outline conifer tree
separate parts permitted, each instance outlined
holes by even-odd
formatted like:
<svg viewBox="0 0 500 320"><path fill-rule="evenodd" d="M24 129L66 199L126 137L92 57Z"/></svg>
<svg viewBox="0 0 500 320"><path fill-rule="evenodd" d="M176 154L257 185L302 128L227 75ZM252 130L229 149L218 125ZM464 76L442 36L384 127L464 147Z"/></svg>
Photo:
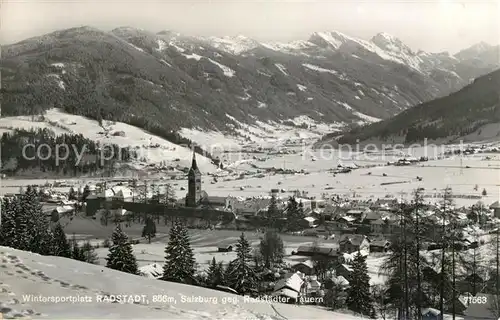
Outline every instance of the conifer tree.
<svg viewBox="0 0 500 320"><path fill-rule="evenodd" d="M267 230L264 236L260 243L260 253L264 262L265 267L269 268L276 264L282 263L284 255L284 247L283 242L278 233L274 230L270 229L271 230Z"/></svg>
<svg viewBox="0 0 500 320"><path fill-rule="evenodd" d="M192 283L195 270L195 260L193 251L191 247L187 228L180 221L176 221L171 229L169 241L165 249L165 264L163 268L163 273L162 280L186 283Z"/></svg>
<svg viewBox="0 0 500 320"><path fill-rule="evenodd" d="M2 224L0 228L0 244L18 249L46 255L52 254L51 237L48 218L43 214L41 203L40 205L38 194L35 189L29 186L26 191L26 193L11 199L4 199L2 202Z"/></svg>
<svg viewBox="0 0 500 320"><path fill-rule="evenodd" d="M72 186L69 190L68 196L68 200L76 200L76 193L73 187Z"/></svg>
<svg viewBox="0 0 500 320"><path fill-rule="evenodd" d="M82 195L82 201L85 201L86 199L90 194L90 188L87 184L84 188Z"/></svg>
<svg viewBox="0 0 500 320"><path fill-rule="evenodd" d="M28 219L29 247L29 251L47 255L53 254L53 249L50 244L52 241L52 236L50 229L49 220L43 212L39 195L34 188L30 186L27 189L25 194L21 198L21 215L25 215Z"/></svg>
<svg viewBox="0 0 500 320"><path fill-rule="evenodd" d="M497 227L493 234L491 235L489 243L490 250L489 254L488 269L490 276L489 282L490 286L490 290L495 293L498 297L500 294L500 228Z"/></svg>
<svg viewBox="0 0 500 320"><path fill-rule="evenodd" d="M207 285L213 288L217 286L218 285L223 285L225 284L224 277L225 276L224 269L222 262L217 263L217 262L214 256L209 267L207 271Z"/></svg>
<svg viewBox="0 0 500 320"><path fill-rule="evenodd" d="M63 228L60 223L56 223L58 224L55 226L53 234L54 236L53 241L54 255L69 258L73 257L72 256L71 248L69 243L67 239Z"/></svg>
<svg viewBox="0 0 500 320"><path fill-rule="evenodd" d="M384 262L381 269L390 276L387 283L387 301L393 308L398 309L398 317L405 318L419 317L420 311L423 305L428 305L422 287L424 280L423 271L429 264L425 255L421 254L420 246L421 240L426 231L425 225L420 217L423 209L422 190L418 189L415 193L412 203L402 203L399 208L400 224L400 234L396 234L391 241L391 251L388 257Z"/></svg>
<svg viewBox="0 0 500 320"><path fill-rule="evenodd" d="M484 281L486 278L488 262L483 256L479 247L475 246L472 250L472 254L470 250L464 251L458 255L458 263L466 273L466 278L464 279L470 289L468 290L474 297L478 293L483 292L486 285ZM474 240L479 243L479 237L475 234Z"/></svg>
<svg viewBox="0 0 500 320"><path fill-rule="evenodd" d="M447 253L447 250L450 245L450 231L447 225L453 215L453 206L452 191L450 187L446 187L444 191L443 199L441 202L441 207L438 213L442 221L441 254L440 267L441 265L439 288L440 286L440 311L443 315L445 311L445 302L449 292L449 288L451 285L451 276L454 270L450 270L450 265L452 264ZM454 290L450 289L454 293Z"/></svg>
<svg viewBox="0 0 500 320"><path fill-rule="evenodd" d="M345 307L346 299L346 294L341 284L337 281L332 281L330 285L325 294L323 301L324 305L331 310L341 309Z"/></svg>
<svg viewBox="0 0 500 320"><path fill-rule="evenodd" d="M98 261L98 257L93 246L88 241L84 243L81 250L82 250L83 255L85 258L85 262L93 264L99 264Z"/></svg>
<svg viewBox="0 0 500 320"><path fill-rule="evenodd" d="M251 266L252 261L251 248L249 243L245 237L244 233L242 233L236 247L237 258L231 262L228 268L228 282L232 288L242 294L249 293L257 288L258 277L252 265Z"/></svg>
<svg viewBox="0 0 500 320"><path fill-rule="evenodd" d="M71 242L71 258L75 260L86 262L85 256L83 251L81 247L79 246L77 241L73 238Z"/></svg>
<svg viewBox="0 0 500 320"><path fill-rule="evenodd" d="M303 229L303 220L305 216L304 213L302 201L299 205L294 197L291 197L288 202L287 207L287 227L288 231L298 231L302 229Z"/></svg>
<svg viewBox="0 0 500 320"><path fill-rule="evenodd" d="M109 250L106 267L116 270L133 274L138 274L138 267L136 259L133 253L132 245L130 243L126 234L122 230L120 224L118 224L115 229L112 236L112 244Z"/></svg>
<svg viewBox="0 0 500 320"><path fill-rule="evenodd" d="M36 214L33 209L36 209L29 203L27 195L23 195L14 200L13 208L14 212L15 230L15 236L13 240L13 247L17 249L30 251L33 247L32 236L33 229L30 229L34 218L29 216Z"/></svg>
<svg viewBox="0 0 500 320"><path fill-rule="evenodd" d="M147 217L149 218L146 218L145 225L143 228L142 233L142 237L146 238L148 239L148 243L151 243L151 238L155 237L156 235L156 225L154 221L151 217Z"/></svg>
<svg viewBox="0 0 500 320"><path fill-rule="evenodd" d="M19 203L18 204L18 199L11 199L5 198L1 200L1 205L2 223L0 226L0 245L10 247L16 248L16 239L18 235L18 230L16 224L16 211L17 213L16 207Z"/></svg>
<svg viewBox="0 0 500 320"><path fill-rule="evenodd" d="M346 302L349 309L357 313L368 316L374 316L374 310L370 288L368 271L365 257L358 253L354 258L352 264L352 272L349 278L350 287L347 292L347 297Z"/></svg>
<svg viewBox="0 0 500 320"><path fill-rule="evenodd" d="M281 213L278 207L277 200L274 194L271 197L267 212L266 219L267 225L271 228L276 228L278 225L278 220L281 216Z"/></svg>

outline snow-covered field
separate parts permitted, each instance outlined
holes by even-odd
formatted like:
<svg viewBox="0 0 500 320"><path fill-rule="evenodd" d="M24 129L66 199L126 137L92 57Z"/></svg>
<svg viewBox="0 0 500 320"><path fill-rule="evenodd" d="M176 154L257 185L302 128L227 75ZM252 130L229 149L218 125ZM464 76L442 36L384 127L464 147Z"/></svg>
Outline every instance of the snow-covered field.
<svg viewBox="0 0 500 320"><path fill-rule="evenodd" d="M236 252L218 252L218 244L222 243L227 244L233 242L235 245L239 238L240 231L231 232L218 230L210 231L210 234L203 230L190 230L190 239L195 255L195 259L199 266L199 270L206 270L214 257L218 262L228 263L236 258ZM165 234L161 233L154 239L151 244L145 243L141 243L133 245L133 250L138 262L139 267L144 267L156 263L161 270L165 260L165 247L169 238ZM285 262L291 265L308 259L307 257L292 255L292 251L296 251L301 245L311 245L314 239L308 237L294 236L285 236L283 240L285 249ZM373 254L366 258L372 285L385 282L385 276L380 274L380 268L385 258L382 254ZM254 249L257 250L262 234L250 231L245 231L245 235ZM102 247L95 249L101 265L105 265L109 249Z"/></svg>
<svg viewBox="0 0 500 320"><path fill-rule="evenodd" d="M59 257L48 257L0 246L1 267L0 278L0 308L5 318L13 317L20 318L24 316L28 319L182 319L234 319L243 320L304 319L359 320L360 318L312 307L247 301L244 297L207 289L145 278L116 271L99 266ZM124 296L130 296L121 298L127 303L112 303L106 302L105 296ZM128 300L131 295L133 300Z"/></svg>
<svg viewBox="0 0 500 320"><path fill-rule="evenodd" d="M320 196L324 193L331 194L340 194L365 198L382 198L389 194L395 197L408 197L416 189L420 187L425 188L425 193L430 196L437 194L449 185L455 195L474 196L480 196L483 189L487 190L487 194L482 200L488 205L500 198L500 155L485 154L430 161L408 166L386 166L387 162L397 160L401 155L381 155L353 154L324 151L306 151L302 154L272 156L264 161L246 161L233 168L236 172L256 172L257 169L250 167L252 163L261 168L279 168L299 170L304 169L309 174L267 174L262 179L254 176L246 176L241 179L210 184L204 183L204 189L211 195L255 196L267 193L269 189L277 187L286 191L299 190L308 192L310 196ZM334 168L339 164L346 165L358 165L359 169L354 170L350 173L333 175L327 171ZM467 205L475 203L480 199L462 199L455 199L456 205ZM421 150L414 150L413 155L419 157L425 153ZM490 160L485 160L486 156L490 156ZM477 184L478 190L473 190ZM417 176L423 179L418 181Z"/></svg>
<svg viewBox="0 0 500 320"><path fill-rule="evenodd" d="M310 196L320 196L325 193L376 199L387 195L405 197L418 187L425 188L427 195L434 195L449 185L455 194L463 196L479 196L484 188L488 194L482 199L488 205L500 198L500 154L483 154L435 160L443 151L451 147L417 147L399 151L360 149L324 150L311 150L310 143L325 133L339 128L340 124L328 125L317 123L306 116L288 120L298 126L304 124L304 128L292 127L283 124L258 122L252 126L240 123L232 137L218 132L205 132L193 129L183 129L181 134L203 146L213 154L219 154L226 168L230 169L231 173L219 171L207 158L200 155L197 159L202 172L203 189L211 196L256 196L268 193L271 188L285 189L284 196L289 196L288 191L297 190L308 192ZM70 115L56 109L47 111L44 122L33 122L31 117L12 117L0 118L0 133L17 128L43 127L52 129L57 133L74 132L103 143L113 143L123 146L137 146L148 161L136 164L143 167L148 163L158 163L162 161L183 166L190 166L191 152L189 148L176 145L136 127L121 123L104 121L103 128L95 121L80 116ZM2 182L1 194L17 192L20 185L45 183L45 181L14 179ZM408 166L386 166L387 162L396 160L405 154L415 157L428 156L430 161ZM296 154L244 153L241 148L255 149L259 147L274 147L274 151L293 150ZM334 175L328 171L340 164L361 167L349 173ZM276 174L265 171L270 168L305 170L308 174ZM480 199L455 199L458 205L472 204ZM180 179L175 187L181 195L181 187L187 186L187 182ZM207 173L216 173L221 176L217 181L210 181ZM114 136L113 133L122 131L125 136ZM93 180L74 183L80 185ZM419 182L417 176L423 178ZM221 152L230 150L234 152Z"/></svg>
<svg viewBox="0 0 500 320"><path fill-rule="evenodd" d="M427 196L437 196L447 186L451 187L455 195L468 196L480 196L484 188L488 194L481 199L487 206L500 198L500 154L480 154L458 158L435 160L407 166L387 166L387 162L397 160L400 155L353 154L325 151L325 152L305 150L303 154L268 155L264 154L225 153L221 158L226 162L231 164L226 167L234 172L220 178L216 182L206 175L207 171L202 171L203 189L211 196L252 196L267 195L272 187L284 189L283 196L289 196L293 190L305 191L311 196L319 197L323 194L337 194L362 198L382 198L388 195L395 197L409 197L416 188L423 187ZM46 181L13 179L2 181L1 194L18 192L20 185L43 183ZM360 168L348 173L335 175L329 171L339 165L356 165ZM265 172L267 168L305 170L307 174L279 174ZM458 206L475 204L479 199L456 198L455 201ZM187 186L187 181L177 179L175 187L179 197L185 193L179 189ZM417 157L424 153L421 149L412 153ZM84 185L84 180L74 180L76 185ZM417 176L423 178L419 182ZM435 199L427 198L430 202ZM487 155L490 159L486 160Z"/></svg>

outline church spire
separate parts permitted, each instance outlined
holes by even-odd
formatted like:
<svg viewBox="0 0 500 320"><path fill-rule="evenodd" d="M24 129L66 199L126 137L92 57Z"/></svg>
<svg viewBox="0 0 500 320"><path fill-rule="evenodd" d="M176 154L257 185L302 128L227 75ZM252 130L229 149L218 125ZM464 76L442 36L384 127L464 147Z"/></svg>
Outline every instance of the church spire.
<svg viewBox="0 0 500 320"><path fill-rule="evenodd" d="M191 169L196 170L198 169L196 160L196 156L195 156L196 154L194 150L193 151L192 164Z"/></svg>

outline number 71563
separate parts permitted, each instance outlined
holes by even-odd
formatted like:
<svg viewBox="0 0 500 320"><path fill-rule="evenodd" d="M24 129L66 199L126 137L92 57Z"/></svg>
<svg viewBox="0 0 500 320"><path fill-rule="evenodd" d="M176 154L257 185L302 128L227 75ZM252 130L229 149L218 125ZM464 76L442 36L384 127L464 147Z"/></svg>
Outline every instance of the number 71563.
<svg viewBox="0 0 500 320"><path fill-rule="evenodd" d="M469 296L464 298L467 304L486 304L487 302L487 297L485 296Z"/></svg>

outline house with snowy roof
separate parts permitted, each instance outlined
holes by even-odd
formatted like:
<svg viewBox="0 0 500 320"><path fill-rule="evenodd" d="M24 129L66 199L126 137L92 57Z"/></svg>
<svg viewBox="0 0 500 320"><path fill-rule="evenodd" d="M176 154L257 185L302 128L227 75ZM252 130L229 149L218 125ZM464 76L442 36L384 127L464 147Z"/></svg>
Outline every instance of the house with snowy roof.
<svg viewBox="0 0 500 320"><path fill-rule="evenodd" d="M337 274L332 274L324 281L325 289L330 289L334 287L335 286L339 286L344 290L348 288L350 283L349 282L344 276Z"/></svg>
<svg viewBox="0 0 500 320"><path fill-rule="evenodd" d="M340 237L339 242L339 246L340 252L346 253L350 253L363 250L369 252L370 248L370 240L366 236L358 234L345 234Z"/></svg>
<svg viewBox="0 0 500 320"><path fill-rule="evenodd" d="M345 278L346 279L350 278L350 276L353 271L352 267L348 264L344 264L338 264L335 269L335 273L337 276L341 276Z"/></svg>
<svg viewBox="0 0 500 320"><path fill-rule="evenodd" d="M291 273L287 274L275 284L274 289L273 296L280 296L286 298L290 302L294 303L298 302L300 297L304 295L305 291L304 281L302 276L298 273Z"/></svg>
<svg viewBox="0 0 500 320"><path fill-rule="evenodd" d="M295 254L301 256L319 256L328 257L335 260L338 256L338 248L339 250L338 244L334 243L322 243L317 245L312 244L299 246Z"/></svg>
<svg viewBox="0 0 500 320"><path fill-rule="evenodd" d="M385 252L389 251L391 245L390 241L384 238L377 238L379 239L375 239L370 242L370 252Z"/></svg>
<svg viewBox="0 0 500 320"><path fill-rule="evenodd" d="M443 318L440 311L436 309L432 308L426 308L421 310L422 320L442 320Z"/></svg>
<svg viewBox="0 0 500 320"><path fill-rule="evenodd" d="M314 265L312 260L305 260L291 265L291 270L293 270L295 272L300 272L306 275L313 275L314 273Z"/></svg>

